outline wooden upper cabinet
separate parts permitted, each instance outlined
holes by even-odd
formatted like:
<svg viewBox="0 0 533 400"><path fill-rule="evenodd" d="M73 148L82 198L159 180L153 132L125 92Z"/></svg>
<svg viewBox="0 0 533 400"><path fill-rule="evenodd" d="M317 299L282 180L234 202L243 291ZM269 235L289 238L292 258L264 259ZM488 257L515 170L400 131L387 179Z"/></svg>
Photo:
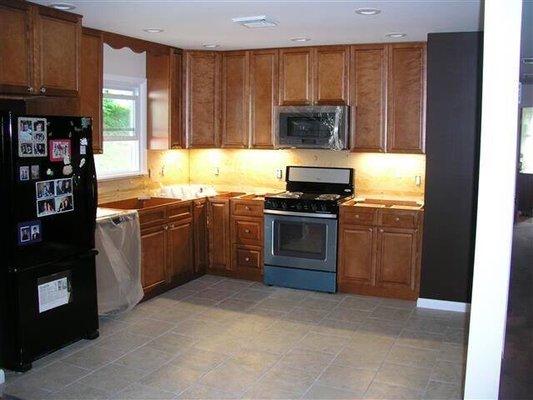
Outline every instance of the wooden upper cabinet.
<svg viewBox="0 0 533 400"><path fill-rule="evenodd" d="M426 45L421 43L390 44L388 58L389 67L388 82L388 120L387 151L402 153L424 153L425 139L425 104L426 82L425 76L426 56Z"/></svg>
<svg viewBox="0 0 533 400"><path fill-rule="evenodd" d="M386 100L387 92L387 45L359 45L351 47L351 69L350 73L351 99L351 121L350 127L351 135L351 150L366 152L384 152L386 148L386 111L387 104Z"/></svg>
<svg viewBox="0 0 533 400"><path fill-rule="evenodd" d="M347 105L349 94L349 63L350 57L349 50L349 46L326 46L315 48L314 61L314 104L339 105Z"/></svg>
<svg viewBox="0 0 533 400"><path fill-rule="evenodd" d="M185 106L185 129L188 148L206 148L219 147L220 143L219 127L220 103L220 56L217 52L201 51L188 51L184 53L185 92L184 96Z"/></svg>
<svg viewBox="0 0 533 400"><path fill-rule="evenodd" d="M278 101L278 50L259 50L250 52L250 135L252 148L274 148L274 143L275 117L274 108Z"/></svg>
<svg viewBox="0 0 533 400"><path fill-rule="evenodd" d="M7 5L0 2L0 24L2 32L0 36L0 93L26 94L30 94L34 92L33 81L33 38L31 24L31 9L28 3L18 2Z"/></svg>
<svg viewBox="0 0 533 400"><path fill-rule="evenodd" d="M147 52L146 61L147 91L148 102L147 107L148 121L147 125L148 149L164 150L182 147L181 120L181 54L170 47L167 52L161 53Z"/></svg>
<svg viewBox="0 0 533 400"><path fill-rule="evenodd" d="M83 27L82 40L80 86L80 111L82 116L88 116L92 118L92 145L94 153L102 153L103 149L102 118L102 101L103 79L103 41L101 32Z"/></svg>
<svg viewBox="0 0 533 400"><path fill-rule="evenodd" d="M418 230L385 227L378 230L378 256L376 280L377 286L394 290L404 290L414 292L418 290L417 253Z"/></svg>
<svg viewBox="0 0 533 400"><path fill-rule="evenodd" d="M81 18L74 14L58 12L47 7L37 7L34 20L35 54L34 61L36 89L40 94L56 96L78 96L80 76Z"/></svg>
<svg viewBox="0 0 533 400"><path fill-rule="evenodd" d="M222 97L221 108L221 146L232 148L244 148L248 147L249 141L249 130L248 130L249 118L249 52L243 51L237 51L235 52L225 52L222 56L222 74L221 93Z"/></svg>
<svg viewBox="0 0 533 400"><path fill-rule="evenodd" d="M279 105L311 105L313 102L313 48L310 47L306 48L284 48L279 50Z"/></svg>

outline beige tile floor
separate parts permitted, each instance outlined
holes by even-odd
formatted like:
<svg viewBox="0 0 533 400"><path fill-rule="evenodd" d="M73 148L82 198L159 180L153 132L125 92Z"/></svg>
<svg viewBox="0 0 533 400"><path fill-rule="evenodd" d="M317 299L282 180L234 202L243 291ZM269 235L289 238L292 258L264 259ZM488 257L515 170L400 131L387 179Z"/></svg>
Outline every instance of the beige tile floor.
<svg viewBox="0 0 533 400"><path fill-rule="evenodd" d="M94 341L82 341L35 362L32 370L25 374L7 373L7 384L0 386L0 392L23 399L358 399L453 399L461 397L465 363L467 314L417 309L414 302L341 294L334 295L270 287L257 283L223 278L207 275L140 305L125 315L101 318L101 337Z"/></svg>

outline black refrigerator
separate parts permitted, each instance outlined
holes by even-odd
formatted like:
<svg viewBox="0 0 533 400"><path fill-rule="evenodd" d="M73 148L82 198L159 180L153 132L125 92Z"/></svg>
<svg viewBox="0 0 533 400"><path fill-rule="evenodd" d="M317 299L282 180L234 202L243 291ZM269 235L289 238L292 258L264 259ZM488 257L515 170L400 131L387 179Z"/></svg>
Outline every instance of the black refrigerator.
<svg viewBox="0 0 533 400"><path fill-rule="evenodd" d="M1 123L0 168L0 367L20 371L29 370L34 360L81 338L93 339L98 337L98 326L94 239L97 199L97 183L91 144L91 118L73 117L18 115L12 112L0 112Z"/></svg>

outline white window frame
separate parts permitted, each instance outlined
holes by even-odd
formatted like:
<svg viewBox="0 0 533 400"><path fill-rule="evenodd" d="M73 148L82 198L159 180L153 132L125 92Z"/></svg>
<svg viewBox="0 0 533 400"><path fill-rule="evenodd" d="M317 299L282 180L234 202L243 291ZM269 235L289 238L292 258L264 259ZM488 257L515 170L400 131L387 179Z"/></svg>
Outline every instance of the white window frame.
<svg viewBox="0 0 533 400"><path fill-rule="evenodd" d="M121 173L103 176L98 178L99 181L113 180L148 175L147 162L147 80L144 78L131 77L112 74L104 74L104 83L103 88L120 89L130 90L134 87L138 88L139 92L138 99L140 101L136 102L135 117L135 123L137 128L137 132L139 145L139 170L129 173ZM107 139L102 131L103 141L122 141L130 139L130 137L118 137L111 139ZM114 98L120 98L120 95L113 95ZM130 98L128 95L123 98Z"/></svg>

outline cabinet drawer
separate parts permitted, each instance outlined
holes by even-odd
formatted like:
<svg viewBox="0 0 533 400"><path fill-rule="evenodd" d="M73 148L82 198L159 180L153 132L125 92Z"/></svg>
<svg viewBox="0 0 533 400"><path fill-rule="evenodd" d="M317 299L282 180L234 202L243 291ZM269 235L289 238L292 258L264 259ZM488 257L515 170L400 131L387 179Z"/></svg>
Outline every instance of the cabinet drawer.
<svg viewBox="0 0 533 400"><path fill-rule="evenodd" d="M167 218L167 210L165 206L159 207L147 210L143 210L139 211L139 219L141 227L148 226L159 225L165 223Z"/></svg>
<svg viewBox="0 0 533 400"><path fill-rule="evenodd" d="M263 262L262 248L242 247L234 245L234 267L237 269L254 269L261 270Z"/></svg>
<svg viewBox="0 0 533 400"><path fill-rule="evenodd" d="M263 217L263 202L259 201L247 201L231 200L232 208L232 214L238 216L246 216Z"/></svg>
<svg viewBox="0 0 533 400"><path fill-rule="evenodd" d="M341 210L341 222L352 225L364 225L371 226L376 225L377 221L377 212L374 210L365 209L357 207L352 207L345 210Z"/></svg>
<svg viewBox="0 0 533 400"><path fill-rule="evenodd" d="M179 204L175 205L167 206L167 217L172 220L181 220L189 218L192 218L191 204L192 203L188 202L184 204Z"/></svg>
<svg viewBox="0 0 533 400"><path fill-rule="evenodd" d="M233 219L233 230L232 235L234 243L239 244L243 244L262 245L263 237L263 220L253 220Z"/></svg>
<svg viewBox="0 0 533 400"><path fill-rule="evenodd" d="M379 225L384 226L390 227L409 228L416 229L418 222L418 213L416 212L405 211L389 210L381 210L379 214Z"/></svg>

